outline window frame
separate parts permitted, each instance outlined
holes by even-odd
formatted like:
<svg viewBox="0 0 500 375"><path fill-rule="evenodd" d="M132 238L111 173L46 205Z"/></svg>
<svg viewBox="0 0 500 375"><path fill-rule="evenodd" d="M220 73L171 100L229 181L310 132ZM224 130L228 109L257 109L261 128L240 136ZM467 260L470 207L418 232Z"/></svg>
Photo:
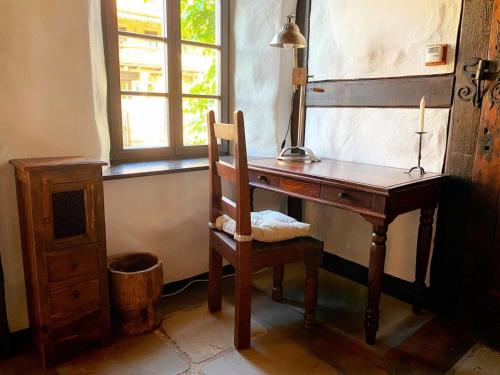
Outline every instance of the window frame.
<svg viewBox="0 0 500 375"><path fill-rule="evenodd" d="M183 124L182 99L186 97L214 98L220 100L220 121L228 123L229 113L229 0L220 0L220 25L216 25L220 31L220 45L215 45L181 40L180 19L180 0L164 0L165 8L166 36L158 36L122 31L118 30L117 9L116 0L101 0L102 24L108 87L107 104L111 146L110 157L112 163L169 159L179 159L208 156L208 145L184 146L183 141ZM127 149L123 148L123 142L121 96L129 91L121 91L120 78L119 49L119 35L142 38L144 40L160 41L164 43L167 53L166 61L168 82L167 94L159 93L144 93L132 91L133 95L159 96L167 98L168 108L168 147ZM182 93L182 67L181 62L182 44L212 48L220 51L220 62L219 93L215 95L195 95ZM222 142L220 153L229 153L229 142Z"/></svg>

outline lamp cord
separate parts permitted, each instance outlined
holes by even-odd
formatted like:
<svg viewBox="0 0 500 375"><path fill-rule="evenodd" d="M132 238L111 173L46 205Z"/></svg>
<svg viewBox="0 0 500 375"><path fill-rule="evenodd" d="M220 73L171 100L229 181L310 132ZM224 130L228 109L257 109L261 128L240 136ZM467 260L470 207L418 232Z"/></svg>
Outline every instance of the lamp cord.
<svg viewBox="0 0 500 375"><path fill-rule="evenodd" d="M290 107L291 108L291 112L287 129L286 133L283 140L281 144L281 150L283 150L286 144L286 141L291 128L292 119L293 113L293 105L296 93L296 91L295 89L292 95Z"/></svg>

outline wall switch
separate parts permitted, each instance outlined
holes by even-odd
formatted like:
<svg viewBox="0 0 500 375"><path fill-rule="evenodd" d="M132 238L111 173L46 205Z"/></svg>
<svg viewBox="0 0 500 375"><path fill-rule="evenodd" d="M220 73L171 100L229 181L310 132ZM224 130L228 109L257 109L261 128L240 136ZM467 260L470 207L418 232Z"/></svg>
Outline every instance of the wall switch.
<svg viewBox="0 0 500 375"><path fill-rule="evenodd" d="M427 66L442 65L446 65L447 55L447 44L436 44L434 45L429 45L426 47L425 64Z"/></svg>

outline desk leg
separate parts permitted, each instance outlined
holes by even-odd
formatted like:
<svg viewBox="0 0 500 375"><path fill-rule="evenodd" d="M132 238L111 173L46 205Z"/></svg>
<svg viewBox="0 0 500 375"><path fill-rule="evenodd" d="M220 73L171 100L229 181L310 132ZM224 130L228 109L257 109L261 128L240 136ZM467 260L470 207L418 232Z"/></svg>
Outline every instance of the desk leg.
<svg viewBox="0 0 500 375"><path fill-rule="evenodd" d="M425 280L427 271L432 239L432 229L434 214L434 207L430 208L422 208L421 210L420 223L418 232L417 249L416 267L414 287L414 291L413 312L417 314L421 313L425 288Z"/></svg>
<svg viewBox="0 0 500 375"><path fill-rule="evenodd" d="M375 342L376 333L378 329L379 313L379 306L385 259L387 234L388 224L379 225L373 224L372 242L370 249L369 269L368 280L368 305L365 314L365 340L367 344L373 345Z"/></svg>

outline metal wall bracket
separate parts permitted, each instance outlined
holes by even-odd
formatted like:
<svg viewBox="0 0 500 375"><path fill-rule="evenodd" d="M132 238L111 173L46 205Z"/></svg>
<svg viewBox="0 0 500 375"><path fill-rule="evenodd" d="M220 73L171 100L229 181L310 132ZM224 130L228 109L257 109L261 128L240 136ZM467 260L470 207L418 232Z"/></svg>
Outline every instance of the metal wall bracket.
<svg viewBox="0 0 500 375"><path fill-rule="evenodd" d="M497 69L497 65L496 61L483 60L479 58L475 57L465 62L461 69L462 74L468 82L468 85L460 87L458 90L458 97L463 101L471 101L475 107L481 107L484 95L486 91L489 93L490 104L491 108L495 104L500 102L500 82L498 77L500 72ZM487 88L484 81L493 81Z"/></svg>

